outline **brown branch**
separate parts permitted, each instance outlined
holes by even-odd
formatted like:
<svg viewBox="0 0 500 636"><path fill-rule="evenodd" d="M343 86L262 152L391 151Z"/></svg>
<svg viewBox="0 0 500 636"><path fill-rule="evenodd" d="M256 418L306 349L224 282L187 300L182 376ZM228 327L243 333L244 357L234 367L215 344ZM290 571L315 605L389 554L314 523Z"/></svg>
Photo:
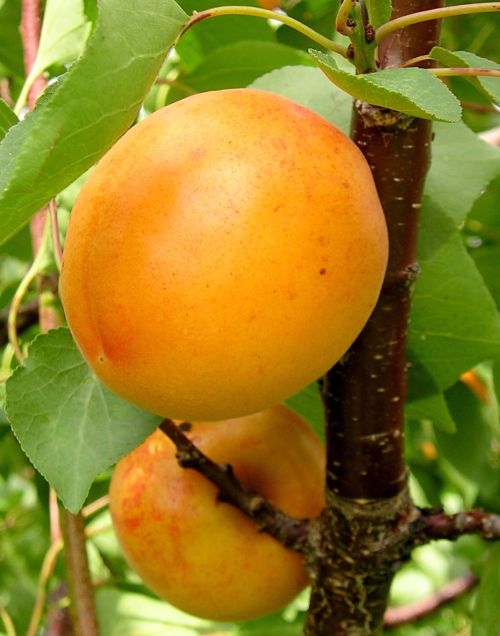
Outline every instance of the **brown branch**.
<svg viewBox="0 0 500 636"><path fill-rule="evenodd" d="M62 518L62 526L64 541L64 550L71 603L70 612L75 636L97 636L99 632L94 602L92 584L90 578L86 548L86 541L84 520L81 514L74 515L66 511Z"/></svg>
<svg viewBox="0 0 500 636"><path fill-rule="evenodd" d="M423 519L423 523L415 533L414 540L416 545L428 542L432 540L443 539L454 540L466 534L474 534L479 535L486 540L500 540L500 516L492 513L485 512L479 509L474 509L469 511L453 514L445 514L440 512L426 511L422 511Z"/></svg>
<svg viewBox="0 0 500 636"><path fill-rule="evenodd" d="M64 509L62 516L67 574L71 600L71 612L75 636L98 636L99 632L86 551L85 529L82 515L73 515ZM25 71L28 76L35 61L39 45L41 18L40 0L23 0L21 24ZM62 314L56 305L57 297L51 277L43 275L38 278L40 332L44 333L63 324ZM42 241L46 215L46 209L41 209L31 221L30 228L34 256L38 253ZM38 77L32 85L28 95L28 107L33 109L39 96L46 86L45 77Z"/></svg>
<svg viewBox="0 0 500 636"><path fill-rule="evenodd" d="M26 303L20 306L16 319L16 330L18 334L23 332L31 326L37 324L39 316L38 305L38 300L34 300ZM8 310L0 311L0 346L4 346L8 341L8 330L7 326L8 322Z"/></svg>
<svg viewBox="0 0 500 636"><path fill-rule="evenodd" d="M327 508L322 518L320 547L321 557L317 562L309 610L304 631L305 636L372 636L381 630L392 578L400 563L409 555L414 524L419 515L413 506L407 488L407 469L404 456L404 403L406 396L406 345L411 285L417 274L416 255L418 216L428 166L431 131L429 122L411 119L399 113L357 102L352 127L352 136L370 165L388 225L390 252L387 274L379 301L366 327L346 355L325 377L321 385L327 424ZM379 63L382 68L402 65L405 61L425 54L437 43L438 27L437 22L427 22L399 31L385 39L379 48ZM393 17L437 7L439 0L395 0Z"/></svg>
<svg viewBox="0 0 500 636"><path fill-rule="evenodd" d="M249 490L242 485L233 471L231 465L221 465L214 462L199 450L184 433L182 429L188 429L190 425L186 422L177 426L170 419L165 419L159 427L162 431L174 444L177 450L176 456L180 466L197 471L219 488L219 500L234 506L244 514L253 520L259 530L272 536L285 546L302 553L307 551L312 522L305 519L301 520L289 517L282 511L260 495Z"/></svg>
<svg viewBox="0 0 500 636"><path fill-rule="evenodd" d="M399 607L392 607L387 610L384 617L384 628L389 629L394 628L404 624L412 623L433 613L444 605L449 603L461 596L473 588L477 584L478 580L474 575L469 573L450 582L430 597Z"/></svg>

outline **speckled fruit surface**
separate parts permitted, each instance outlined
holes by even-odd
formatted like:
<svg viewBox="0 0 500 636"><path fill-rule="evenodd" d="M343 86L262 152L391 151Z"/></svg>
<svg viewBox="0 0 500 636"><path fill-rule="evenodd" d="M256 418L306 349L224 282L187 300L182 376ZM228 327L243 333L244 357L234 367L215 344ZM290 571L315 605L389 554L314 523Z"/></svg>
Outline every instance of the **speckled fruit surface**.
<svg viewBox="0 0 500 636"><path fill-rule="evenodd" d="M69 325L83 355L105 384L132 402L166 417L189 420L218 420L255 412L276 404L325 373L350 346L369 317L378 296L386 265L388 247L385 222L369 167L354 142L329 123L306 108L272 93L247 88L197 94L161 109L134 126L101 160L82 189L73 209L64 254L60 291Z"/></svg>
<svg viewBox="0 0 500 636"><path fill-rule="evenodd" d="M115 530L126 557L147 584L161 597L182 610L202 617L226 621L249 619L275 611L288 602L303 588L307 580L302 557L263 533L259 533L253 522L232 506L218 501L216 487L195 471L178 467L173 443L160 431L156 431L138 448L119 462L114 472L110 489L110 506ZM237 476L245 486L269 499L287 513L299 518L316 517L324 506L324 448L305 421L288 408L278 406L254 415L220 422L194 423L188 435L213 461L231 464Z"/></svg>

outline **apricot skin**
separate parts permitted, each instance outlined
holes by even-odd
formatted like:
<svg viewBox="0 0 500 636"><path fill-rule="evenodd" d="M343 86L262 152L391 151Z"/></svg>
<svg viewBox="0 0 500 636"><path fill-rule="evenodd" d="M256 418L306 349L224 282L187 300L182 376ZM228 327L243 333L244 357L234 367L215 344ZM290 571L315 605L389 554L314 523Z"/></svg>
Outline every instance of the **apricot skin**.
<svg viewBox="0 0 500 636"><path fill-rule="evenodd" d="M326 120L294 102L274 94L249 88L197 94L156 112L131 129L100 161L82 190L73 209L64 253L61 293L69 325L82 354L105 384L128 400L163 416L187 420L217 420L253 413L282 401L326 372L348 349L366 322L377 300L387 261L387 229L369 167L356 145Z"/></svg>
<svg viewBox="0 0 500 636"><path fill-rule="evenodd" d="M284 547L269 535L258 531L253 522L231 505L217 501L217 488L194 470L181 468L177 463L174 444L160 431L156 431L142 445L118 463L113 475L110 490L110 506L114 528L127 560L154 592L175 606L194 615L221 621L235 621L253 618L275 611L290 601L308 583L302 556ZM317 517L324 505L324 449L306 422L285 406L277 406L257 414L232 420L194 424L188 435L213 461L231 464L236 475L245 486L267 498L287 513L300 518Z"/></svg>

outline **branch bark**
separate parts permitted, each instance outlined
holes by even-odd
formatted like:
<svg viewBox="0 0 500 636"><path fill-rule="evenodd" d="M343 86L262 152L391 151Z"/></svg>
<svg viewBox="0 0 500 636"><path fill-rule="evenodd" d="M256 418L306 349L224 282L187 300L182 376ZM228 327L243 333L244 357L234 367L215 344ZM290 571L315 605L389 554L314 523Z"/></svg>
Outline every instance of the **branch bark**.
<svg viewBox="0 0 500 636"><path fill-rule="evenodd" d="M454 540L463 535L468 534L475 534L480 536L486 540L500 540L500 515L489 513L479 509L475 509L451 515L430 511L422 511L423 517L423 523L415 534L414 539L416 545L429 542L433 540L443 539Z"/></svg>
<svg viewBox="0 0 500 636"><path fill-rule="evenodd" d="M319 548L320 558L316 563L311 600L304 631L304 636L372 636L380 633L392 578L399 565L410 554L412 533L419 516L410 499L407 488L407 470L404 458L404 403L406 395L406 338L410 301L411 285L417 274L416 255L418 216L426 173L428 168L431 129L428 121L410 119L396 113L357 102L352 125L352 136L368 160L387 219L390 248L389 264L380 299L366 327L348 353L323 379L322 390L326 416L327 458L327 507L322 517ZM438 26L434 21L409 27L388 37L380 48L379 61L381 67L399 66L407 60L425 54L437 43ZM394 17L439 6L438 0L399 0L394 3Z"/></svg>
<svg viewBox="0 0 500 636"><path fill-rule="evenodd" d="M72 609L72 619L75 636L98 636L99 632L87 559L84 522L81 514L74 515L63 509L62 514L64 530L65 553ZM21 27L25 70L28 77L36 57L40 39L41 15L40 0L23 0L22 8ZM57 307L57 296L51 276L39 276L38 284L39 300L38 308L40 331L44 333L62 324L62 313ZM30 229L34 256L39 251L42 240L47 210L42 208L33 218L30 224ZM37 77L28 94L28 107L33 109L39 96L46 87L45 77ZM58 523L54 518L51 523Z"/></svg>

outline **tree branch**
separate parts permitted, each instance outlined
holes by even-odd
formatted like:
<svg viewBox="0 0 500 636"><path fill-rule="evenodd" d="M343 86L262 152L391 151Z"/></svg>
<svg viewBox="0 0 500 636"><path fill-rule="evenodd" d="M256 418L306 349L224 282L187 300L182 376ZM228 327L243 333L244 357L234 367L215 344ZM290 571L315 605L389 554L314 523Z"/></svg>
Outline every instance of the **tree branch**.
<svg viewBox="0 0 500 636"><path fill-rule="evenodd" d="M485 512L479 509L475 509L451 515L433 511L422 511L423 517L423 524L415 534L414 539L416 545L429 542L433 540L442 539L454 540L466 534L474 534L479 535L486 540L500 540L500 516L492 513Z"/></svg>
<svg viewBox="0 0 500 636"><path fill-rule="evenodd" d="M261 496L247 489L239 482L230 465L218 465L200 451L182 431L189 430L190 424L184 422L178 426L166 418L159 427L166 436L173 442L177 449L176 456L181 467L196 470L219 488L219 500L232 505L254 521L258 529L272 536L285 546L298 552L306 553L309 546L309 539L313 522L305 519L301 520L289 517L285 513Z"/></svg>
<svg viewBox="0 0 500 636"><path fill-rule="evenodd" d="M444 605L449 603L473 588L477 584L478 580L474 575L469 573L450 582L436 592L433 596L399 607L392 607L387 610L384 617L384 628L389 629L394 628L407 623L412 623L433 613Z"/></svg>
<svg viewBox="0 0 500 636"><path fill-rule="evenodd" d="M413 506L407 488L407 469L404 456L404 404L406 396L406 340L412 283L418 273L416 258L418 215L429 161L430 123L358 102L354 113L352 136L370 165L388 225L390 252L387 273L378 303L365 328L344 358L326 375L322 383L322 394L326 412L327 464L327 507L322 517L320 549L321 558L317 560L310 605L304 632L304 636L372 636L380 633L392 579L401 562L409 556L414 525L419 515ZM398 32L385 40L379 48L379 63L382 68L399 66L407 60L426 54L437 42L438 26L436 22L426 22ZM438 6L438 0L398 0L393 3L395 17Z"/></svg>
<svg viewBox="0 0 500 636"><path fill-rule="evenodd" d="M67 575L70 592L72 620L75 636L98 636L99 632L86 551L85 528L82 514L74 515L65 510L62 513L65 555L67 567ZM26 76L28 76L37 56L40 38L41 13L40 0L23 0L22 8L21 29ZM39 317L40 331L44 333L62 324L62 315L56 306L57 294L54 290L51 276L39 276L38 284L39 300ZM42 209L33 218L30 224L30 229L34 256L36 256L41 246L45 225L46 209ZM39 96L46 86L46 78L38 77L33 83L28 94L28 107L33 109ZM58 520L52 519L52 525L56 524Z"/></svg>

